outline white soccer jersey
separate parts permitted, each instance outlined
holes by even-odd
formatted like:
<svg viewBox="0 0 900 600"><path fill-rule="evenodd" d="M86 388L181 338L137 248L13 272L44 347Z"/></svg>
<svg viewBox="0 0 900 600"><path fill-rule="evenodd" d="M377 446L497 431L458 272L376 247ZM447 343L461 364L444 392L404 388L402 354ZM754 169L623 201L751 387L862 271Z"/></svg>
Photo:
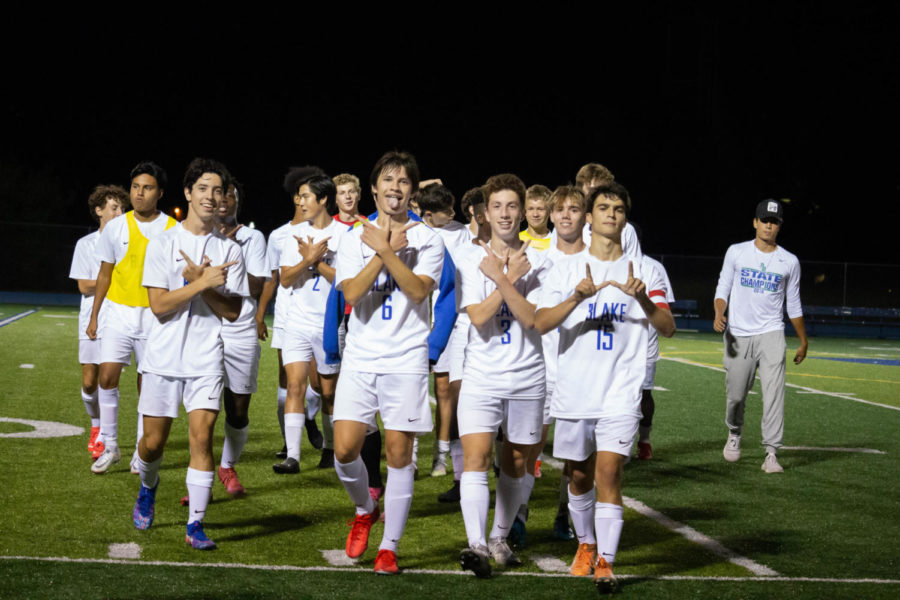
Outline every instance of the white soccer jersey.
<svg viewBox="0 0 900 600"><path fill-rule="evenodd" d="M606 286L593 297L583 300L560 325L556 389L549 413L554 417L569 419L591 419L617 415L640 416L641 387L645 376L647 357L648 318L637 301L614 286ZM611 279L623 283L627 280L629 263L633 263L634 276L646 284L647 293L654 302L664 303L663 280L652 267L648 269L641 263L626 254L615 261L602 261L594 257L586 250L556 264L547 276L539 308L552 308L569 298L586 273L585 265L589 263L595 284Z"/></svg>
<svg viewBox="0 0 900 600"><path fill-rule="evenodd" d="M189 302L170 314L154 319L147 341L146 352L142 366L144 372L179 378L197 377L223 374L223 343L221 337L222 321L198 294ZM240 247L217 232L198 236L190 233L179 224L149 242L146 254L142 284L146 287L174 290L187 285L182 273L186 264L180 250L198 265L206 255L214 267L234 260L238 263L228 268L227 282L216 290L224 295L249 296L248 284Z"/></svg>
<svg viewBox="0 0 900 600"><path fill-rule="evenodd" d="M462 250L471 247L473 236L469 230L468 227L456 221L450 221L444 227L436 228L432 228L441 238L444 243L445 248L451 257L457 270L459 269L458 263L458 253ZM438 293L433 293L431 300L432 313L438 297ZM456 296L458 308L458 298L459 294L457 292ZM440 283L441 282L437 282L436 291ZM459 280L457 276L457 287Z"/></svg>
<svg viewBox="0 0 900 600"><path fill-rule="evenodd" d="M557 353L559 337L559 329L555 328L542 335L542 341L543 353L546 371L546 382L549 393L555 384L557 373ZM545 257L548 262L548 269L560 261L568 259L571 255L561 252L555 243L544 252Z"/></svg>
<svg viewBox="0 0 900 600"><path fill-rule="evenodd" d="M429 373L427 338L431 329L429 304L427 300L417 304L412 303L383 266L369 291L356 302L351 313L342 364L342 370L382 373ZM397 253L400 260L417 275L427 276L437 283L440 278L445 248L440 236L427 226L417 225L406 231L408 246ZM342 289L344 280L355 278L375 255L374 251L360 240L364 227L357 227L343 235L338 251L335 280L337 289Z"/></svg>
<svg viewBox="0 0 900 600"><path fill-rule="evenodd" d="M96 280L99 272L100 262L95 255L95 246L100 236L100 231L95 231L79 239L76 244L69 275L69 278L76 280ZM90 339L85 332L89 323L94 301L94 294L88 296L82 295L79 313L79 339ZM98 318L98 331L104 326L105 320L107 301L103 301Z"/></svg>
<svg viewBox="0 0 900 600"><path fill-rule="evenodd" d="M665 295L666 304L670 305L675 301L673 290L667 273L663 265L658 261L646 255L642 256L642 263L646 272L651 267L655 269L662 279ZM658 333L652 325L648 325L648 362L654 362L659 360L659 344Z"/></svg>
<svg viewBox="0 0 900 600"><path fill-rule="evenodd" d="M331 286L330 282L316 270L303 272L288 292L286 299L288 308L283 322L285 328L293 330L301 329L321 336L322 332L328 298ZM334 266L337 250L340 244L341 237L349 231L347 226L335 220L330 220L329 225L322 229L316 229L308 222L303 222L291 227L289 235L285 236L281 254L281 267L291 267L301 263L302 259L295 236L304 240L312 237L314 244L325 238L329 238L327 244L328 249L321 260L328 265Z"/></svg>
<svg viewBox="0 0 900 600"><path fill-rule="evenodd" d="M270 234L267 247L267 256L270 273L280 268L281 260L281 251L283 247L285 237L290 235L290 228L293 226L288 222L274 230ZM283 286L278 285L276 291L274 305L274 311L273 328L279 328L284 327L284 320L286 316L289 292Z"/></svg>
<svg viewBox="0 0 900 600"><path fill-rule="evenodd" d="M267 279L271 278L266 252L266 243L263 234L256 230L242 225L235 234L235 241L240 247L247 275ZM240 342L252 344L257 343L257 332L255 318L258 305L257 300L248 294L243 297L241 312L237 320L233 323L223 319L221 336L229 342Z"/></svg>
<svg viewBox="0 0 900 600"><path fill-rule="evenodd" d="M148 307L127 306L108 299L104 302L107 314L105 326L110 327L126 335L137 338L146 338L155 318ZM99 261L118 264L126 254L130 240L127 218L127 212L109 221L103 229L94 249L95 256ZM163 233L168 222L167 216L159 211L157 218L151 222L144 222L134 219L138 229L145 238L151 240ZM101 325L98 321L98 332Z"/></svg>
<svg viewBox="0 0 900 600"><path fill-rule="evenodd" d="M726 254L714 298L725 300L728 304L728 327L735 336L750 336L784 329L783 308L786 302L788 318L802 317L802 308L799 295L800 265L796 256L779 246L771 253L760 252L752 240L730 246Z"/></svg>
<svg viewBox="0 0 900 600"><path fill-rule="evenodd" d="M469 327L469 341L466 352L463 380L466 387L472 386L480 394L512 399L544 399L546 375L540 333L535 329L524 329L504 301L495 315L479 328L472 323ZM461 274L460 310L481 303L496 289L496 285L480 270L480 263L486 253L482 247L472 247L462 259L463 265L457 269ZM542 286L550 265L542 252L530 248L525 251L532 268L513 285L530 303L537 304Z"/></svg>

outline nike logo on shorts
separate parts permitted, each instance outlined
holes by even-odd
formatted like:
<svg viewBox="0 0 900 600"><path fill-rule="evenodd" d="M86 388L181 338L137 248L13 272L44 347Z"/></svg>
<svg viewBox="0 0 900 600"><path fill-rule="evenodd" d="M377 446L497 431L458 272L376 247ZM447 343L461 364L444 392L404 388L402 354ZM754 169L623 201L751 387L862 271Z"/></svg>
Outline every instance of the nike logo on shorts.
<svg viewBox="0 0 900 600"><path fill-rule="evenodd" d="M413 422L419 420L419 418L414 418L416 419L410 418L408 418L408 422Z"/></svg>

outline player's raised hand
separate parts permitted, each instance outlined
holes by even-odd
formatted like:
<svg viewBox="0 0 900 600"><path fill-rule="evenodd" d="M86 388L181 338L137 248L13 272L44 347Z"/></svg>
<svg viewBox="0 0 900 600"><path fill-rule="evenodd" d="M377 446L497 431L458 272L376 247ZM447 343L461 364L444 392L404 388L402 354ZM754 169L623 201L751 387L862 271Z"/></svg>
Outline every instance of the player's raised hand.
<svg viewBox="0 0 900 600"><path fill-rule="evenodd" d="M599 284L594 283L590 267L590 265L586 263L586 277L578 283L573 293L573 297L577 303L585 299L593 296L602 289L608 286L612 282L606 281Z"/></svg>
<svg viewBox="0 0 900 600"><path fill-rule="evenodd" d="M190 283L201 277L202 274L206 267L210 266L210 260L208 256L204 255L203 259L199 265L193 262L187 254L182 250L179 251L185 261L186 265L182 272L183 278L189 283Z"/></svg>
<svg viewBox="0 0 900 600"><path fill-rule="evenodd" d="M364 228L360 238L362 242L370 247L377 254L381 254L393 251L390 242L390 232L389 228L383 230L366 218L357 215L357 221Z"/></svg>
<svg viewBox="0 0 900 600"><path fill-rule="evenodd" d="M628 274L626 282L622 283L612 280L607 283L617 288L632 297L638 298L642 295L646 296L646 286L643 281L634 277L633 262L629 261Z"/></svg>
<svg viewBox="0 0 900 600"><path fill-rule="evenodd" d="M232 228L225 227L222 232L224 236L232 240L232 241L236 241L236 237L237 231L243 226L240 224L234 224L236 225Z"/></svg>
<svg viewBox="0 0 900 600"><path fill-rule="evenodd" d="M205 289L210 289L224 285L227 279L228 272L228 268L238 263L238 261L229 261L229 262L216 266L207 266L203 271L201 279Z"/></svg>
<svg viewBox="0 0 900 600"><path fill-rule="evenodd" d="M419 221L409 220L404 226L397 230L389 230L389 238L391 249L396 253L408 246L408 239L406 233L409 229L418 225Z"/></svg>
<svg viewBox="0 0 900 600"><path fill-rule="evenodd" d="M514 283L526 274L532 268L526 254L526 249L530 246L531 240L528 240L522 244L518 250L508 256L507 263L507 277L510 283Z"/></svg>
<svg viewBox="0 0 900 600"><path fill-rule="evenodd" d="M488 244L481 240L476 241L484 250L486 254L479 266L480 270L490 279L496 282L500 277L505 277L504 268L507 262L495 254Z"/></svg>

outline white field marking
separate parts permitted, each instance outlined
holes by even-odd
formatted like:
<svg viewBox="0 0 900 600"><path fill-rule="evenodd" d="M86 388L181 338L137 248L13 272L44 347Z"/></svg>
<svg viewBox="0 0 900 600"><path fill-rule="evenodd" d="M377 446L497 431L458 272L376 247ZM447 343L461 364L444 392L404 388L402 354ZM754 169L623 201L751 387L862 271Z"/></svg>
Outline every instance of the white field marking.
<svg viewBox="0 0 900 600"><path fill-rule="evenodd" d="M34 369L35 364L25 363L18 366L21 368L24 369Z"/></svg>
<svg viewBox="0 0 900 600"><path fill-rule="evenodd" d="M55 323L56 326L64 326L64 323Z"/></svg>
<svg viewBox="0 0 900 600"><path fill-rule="evenodd" d="M811 393L832 397L845 399L869 405L900 411L900 407L875 402L853 397L852 394L828 392L805 386L785 382L785 386ZM687 359L674 357L666 357L660 356L661 359L669 360L689 365L710 369L725 373L724 368L701 364Z"/></svg>
<svg viewBox="0 0 900 600"><path fill-rule="evenodd" d="M2 327L20 319L21 319L37 312L37 309L32 309L30 310L16 314L0 321L0 327Z"/></svg>
<svg viewBox="0 0 900 600"><path fill-rule="evenodd" d="M881 450L866 448L829 447L797 446L782 446L781 450L817 451L844 452L858 453L877 454L883 455L887 453Z"/></svg>
<svg viewBox="0 0 900 600"><path fill-rule="evenodd" d="M0 560L16 560L67 563L94 564L104 564L198 568L244 569L268 571L323 572L352 573L371 573L371 569L362 567L330 567L318 566L302 567L291 565L268 565L233 563L210 563L158 561L56 557L0 556ZM675 581L721 581L744 582L799 582L844 584L851 583L900 584L900 579L862 578L833 578L768 576L764 577L750 576L688 576L670 575L654 576L616 573L617 579ZM505 571L493 573L496 576L554 578L574 579L568 573L526 572ZM403 573L416 574L462 576L474 576L473 572L453 570L421 569L404 569Z"/></svg>
<svg viewBox="0 0 900 600"><path fill-rule="evenodd" d="M814 394L812 395L819 393L816 391L807 391L799 390L795 393L800 394ZM857 394L854 392L846 392L841 394L848 396L854 396Z"/></svg>
<svg viewBox="0 0 900 600"><path fill-rule="evenodd" d="M74 436L83 434L85 430L81 427L74 426L63 423L48 421L27 420L23 419L0 417L0 422L8 422L28 425L35 428L31 431L4 433L0 433L0 438L44 438Z"/></svg>
<svg viewBox="0 0 900 600"><path fill-rule="evenodd" d="M45 318L52 318L71 319L75 319L79 318L79 315L71 315L51 314L43 314L45 315L41 315Z"/></svg>
<svg viewBox="0 0 900 600"><path fill-rule="evenodd" d="M641 502L632 498L623 496L624 504L638 513L655 521L664 527L703 547L714 554L722 557L737 565L747 569L756 575L771 576L779 574L766 566L755 562L748 558L739 555L725 547L717 541L684 524L680 523L653 509ZM562 470L564 464L553 457L544 457L543 462L557 469Z"/></svg>
<svg viewBox="0 0 900 600"><path fill-rule="evenodd" d="M541 570L545 572L562 573L569 573L569 566L564 562L558 558L552 556L542 555L532 557L532 559Z"/></svg>
<svg viewBox="0 0 900 600"><path fill-rule="evenodd" d="M752 395L758 395L758 393L752 390L751 390L747 392L749 393L747 394Z"/></svg>
<svg viewBox="0 0 900 600"><path fill-rule="evenodd" d="M877 347L861 346L860 349L895 352L900 352L900 347Z"/></svg>
<svg viewBox="0 0 900 600"><path fill-rule="evenodd" d="M140 559L141 548L137 543L129 542L131 543L110 544L108 554L110 558L123 559Z"/></svg>
<svg viewBox="0 0 900 600"><path fill-rule="evenodd" d="M347 556L346 551L344 550L320 550L323 557L331 566L340 567L349 567L356 566L358 561Z"/></svg>
<svg viewBox="0 0 900 600"><path fill-rule="evenodd" d="M623 503L633 510L655 521L664 527L683 536L688 540L721 557L736 565L743 567L758 576L779 576L777 572L770 568L738 554L727 548L717 541L682 523L676 521L637 500L623 496Z"/></svg>
<svg viewBox="0 0 900 600"><path fill-rule="evenodd" d="M654 386L653 391L670 391L669 389L659 386Z"/></svg>
<svg viewBox="0 0 900 600"><path fill-rule="evenodd" d="M432 395L429 394L429 399L431 406L436 406L437 402L436 398Z"/></svg>

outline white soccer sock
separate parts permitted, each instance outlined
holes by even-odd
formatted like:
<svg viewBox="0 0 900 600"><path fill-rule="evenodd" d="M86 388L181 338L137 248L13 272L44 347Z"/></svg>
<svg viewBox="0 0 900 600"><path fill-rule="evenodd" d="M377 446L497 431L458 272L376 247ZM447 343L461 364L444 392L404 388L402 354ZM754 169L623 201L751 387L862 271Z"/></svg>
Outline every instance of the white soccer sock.
<svg viewBox="0 0 900 600"><path fill-rule="evenodd" d="M526 473L521 482L521 504L518 510L517 517L523 522L527 521L528 513L528 505L535 482L535 478L532 474Z"/></svg>
<svg viewBox="0 0 900 600"><path fill-rule="evenodd" d="M461 480L461 475L463 472L463 452L461 440L458 438L450 441L450 453L454 474L454 478L457 482Z"/></svg>
<svg viewBox="0 0 900 600"><path fill-rule="evenodd" d="M189 513L188 524L203 520L210 498L214 479L214 475L213 471L202 471L187 467L186 484L189 496Z"/></svg>
<svg viewBox="0 0 900 600"><path fill-rule="evenodd" d="M623 507L615 504L596 502L595 507L594 524L598 548L598 556L604 557L611 566L614 562L620 537L624 522L623 517Z"/></svg>
<svg viewBox="0 0 900 600"><path fill-rule="evenodd" d="M489 537L506 539L518 508L521 503L521 486L523 478L514 478L501 471L497 484L496 491L494 521Z"/></svg>
<svg viewBox="0 0 900 600"><path fill-rule="evenodd" d="M568 492L569 501L568 506L573 528L579 543L596 544L596 540L594 526L595 491L592 489L587 492L578 496L570 490Z"/></svg>
<svg viewBox="0 0 900 600"><path fill-rule="evenodd" d="M460 481L460 506L464 521L468 541L470 548L476 544L486 545L485 533L489 507L490 493L488 483L488 472L481 472L470 471L462 473Z"/></svg>
<svg viewBox="0 0 900 600"><path fill-rule="evenodd" d="M93 391L95 392L88 394L82 387L81 395L86 411L92 422L92 427L95 426L94 421L99 422L100 413L99 412L98 391L99 387Z"/></svg>
<svg viewBox="0 0 900 600"><path fill-rule="evenodd" d="M445 459L450 450L450 441L446 440L437 440L437 444L436 448L438 457Z"/></svg>
<svg viewBox="0 0 900 600"><path fill-rule="evenodd" d="M333 415L326 414L323 412L322 424L323 444L323 448L333 450L334 446L334 432Z"/></svg>
<svg viewBox="0 0 900 600"><path fill-rule="evenodd" d="M368 474L362 459L358 456L355 460L349 463L341 463L335 459L335 469L338 476L349 496L351 500L356 506L356 514L361 515L368 514L374 511L376 506L374 501L369 493L368 482Z"/></svg>
<svg viewBox="0 0 900 600"><path fill-rule="evenodd" d="M285 437L285 430L284 415L287 392L286 388L279 387L277 391L277 416L280 428L282 432L282 437Z"/></svg>
<svg viewBox="0 0 900 600"><path fill-rule="evenodd" d="M233 468L238 461L241 455L248 436L249 425L242 428L235 428L230 425L226 421L224 427L225 433L225 437L220 465L224 468Z"/></svg>
<svg viewBox="0 0 900 600"><path fill-rule="evenodd" d="M285 413L284 417L285 427L285 440L287 448L287 457L296 459L299 463L302 435L306 416L302 413Z"/></svg>
<svg viewBox="0 0 900 600"><path fill-rule="evenodd" d="M101 423L101 434L102 440L106 446L113 447L117 446L117 425L119 401L119 392L118 388L108 389L98 388L98 401Z"/></svg>
<svg viewBox="0 0 900 600"><path fill-rule="evenodd" d="M305 399L305 414L307 419L315 419L316 415L318 414L321 402L321 394L315 391L311 385L307 385Z"/></svg>
<svg viewBox="0 0 900 600"><path fill-rule="evenodd" d="M151 489L156 486L159 480L158 474L162 459L162 456L151 462L147 462L143 460L138 456L136 460L142 485L147 488Z"/></svg>
<svg viewBox="0 0 900 600"><path fill-rule="evenodd" d="M396 553L398 543L403 534L408 517L413 495L414 475L413 463L401 468L387 467L387 480L385 489L384 504L385 517L383 538L378 550L389 550Z"/></svg>

